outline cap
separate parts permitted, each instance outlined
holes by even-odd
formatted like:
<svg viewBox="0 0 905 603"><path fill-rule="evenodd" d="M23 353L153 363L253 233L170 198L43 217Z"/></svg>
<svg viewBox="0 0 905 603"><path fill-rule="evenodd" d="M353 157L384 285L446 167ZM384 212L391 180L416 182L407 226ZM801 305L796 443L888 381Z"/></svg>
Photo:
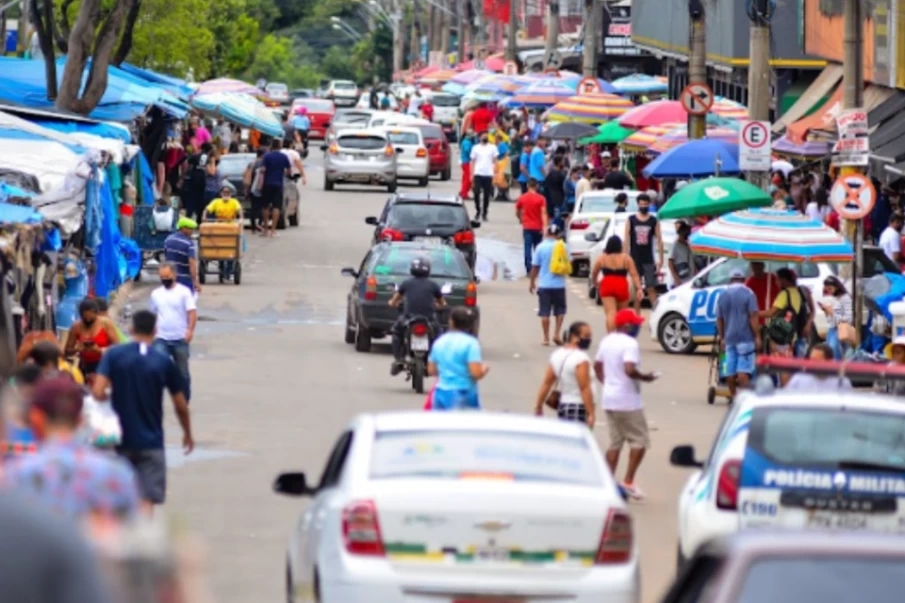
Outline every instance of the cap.
<svg viewBox="0 0 905 603"><path fill-rule="evenodd" d="M609 158L611 157L611 153L608 151L604 151L600 153L600 157L605 158Z"/></svg>
<svg viewBox="0 0 905 603"><path fill-rule="evenodd" d="M676 191L680 191L690 183L686 180L681 180L676 183L675 188Z"/></svg>
<svg viewBox="0 0 905 603"><path fill-rule="evenodd" d="M744 280L746 277L745 271L740 268L735 268L730 271L730 280Z"/></svg>
<svg viewBox="0 0 905 603"><path fill-rule="evenodd" d="M892 342L893 347L894 346L905 346L905 336L901 335L896 337L895 337Z"/></svg>
<svg viewBox="0 0 905 603"><path fill-rule="evenodd" d="M177 225L177 229L188 228L194 230L198 228L197 222L187 217L183 217L178 220Z"/></svg>
<svg viewBox="0 0 905 603"><path fill-rule="evenodd" d="M617 328L630 324L637 325L643 324L644 318L631 309L625 308L617 312L615 318L615 324Z"/></svg>
<svg viewBox="0 0 905 603"><path fill-rule="evenodd" d="M551 235L557 235L561 234L562 230L561 227L554 223L552 223L548 226L547 231L547 233Z"/></svg>

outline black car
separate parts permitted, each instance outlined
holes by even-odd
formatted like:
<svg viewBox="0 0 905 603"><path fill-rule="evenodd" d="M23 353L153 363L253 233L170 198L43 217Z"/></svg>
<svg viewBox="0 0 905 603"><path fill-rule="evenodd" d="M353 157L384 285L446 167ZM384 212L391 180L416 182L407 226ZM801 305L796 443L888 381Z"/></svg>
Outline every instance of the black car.
<svg viewBox="0 0 905 603"><path fill-rule="evenodd" d="M431 279L441 286L447 306L437 312L437 318L443 324L447 323L450 309L459 306L469 307L477 312L477 287L473 273L460 252L447 245L435 245L413 242L391 243L383 242L374 246L365 257L358 270L351 268L343 268L342 273L355 279L347 298L347 314L345 328L345 342L354 345L358 352L369 352L373 338L381 338L390 335L392 327L399 316L400 310L388 304L398 285L410 277L410 264L415 257L425 257L431 261ZM477 334L479 315L474 328Z"/></svg>
<svg viewBox="0 0 905 603"><path fill-rule="evenodd" d="M459 198L453 195L439 195L431 193L404 193L393 195L387 202L380 216L366 218L365 223L375 226L373 240L374 244L384 241L410 241L452 245L462 252L470 268L474 270L476 258L476 241L474 229L480 227L480 222L470 220L467 209Z"/></svg>
<svg viewBox="0 0 905 603"><path fill-rule="evenodd" d="M248 165L256 159L256 154L252 153L231 153L222 156L219 161L218 167L224 179L228 180L235 188L236 192L234 196L238 199L247 215L250 210L250 201L248 200L243 179L245 171Z"/></svg>
<svg viewBox="0 0 905 603"><path fill-rule="evenodd" d="M315 98L315 91L311 89L301 88L303 89L296 89L290 90L289 94L290 102L295 100L299 98Z"/></svg>

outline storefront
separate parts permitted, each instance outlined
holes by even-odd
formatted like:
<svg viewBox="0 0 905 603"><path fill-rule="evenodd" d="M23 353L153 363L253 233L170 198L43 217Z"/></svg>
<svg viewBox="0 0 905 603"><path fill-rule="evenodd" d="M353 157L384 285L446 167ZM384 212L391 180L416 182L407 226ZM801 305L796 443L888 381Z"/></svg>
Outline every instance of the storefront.
<svg viewBox="0 0 905 603"><path fill-rule="evenodd" d="M598 74L607 81L638 73L658 75L662 73L661 61L632 42L632 9L631 0L624 1L603 6L602 20L603 42L598 64Z"/></svg>

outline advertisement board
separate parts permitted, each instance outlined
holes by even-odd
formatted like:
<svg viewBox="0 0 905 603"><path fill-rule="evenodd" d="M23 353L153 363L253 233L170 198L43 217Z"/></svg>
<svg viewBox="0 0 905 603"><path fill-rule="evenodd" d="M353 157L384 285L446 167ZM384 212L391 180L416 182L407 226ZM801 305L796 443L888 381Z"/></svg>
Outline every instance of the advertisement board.
<svg viewBox="0 0 905 603"><path fill-rule="evenodd" d="M633 43L631 38L632 34L631 5L612 5L604 8L603 33L603 55L612 57L629 56L640 56L641 50Z"/></svg>

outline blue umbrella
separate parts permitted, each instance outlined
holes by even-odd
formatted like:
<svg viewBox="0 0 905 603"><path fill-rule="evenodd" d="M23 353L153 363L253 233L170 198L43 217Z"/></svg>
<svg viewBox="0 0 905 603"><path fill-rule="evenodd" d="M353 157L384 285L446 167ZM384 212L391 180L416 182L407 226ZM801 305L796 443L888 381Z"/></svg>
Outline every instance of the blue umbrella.
<svg viewBox="0 0 905 603"><path fill-rule="evenodd" d="M663 93L667 92L668 88L667 84L652 76L641 74L634 74L617 79L612 82L612 86L616 89L617 93L628 95L634 95L658 93Z"/></svg>
<svg viewBox="0 0 905 603"><path fill-rule="evenodd" d="M244 126L256 129L269 136L282 136L283 132L282 125L272 111L268 109L258 100L243 94L221 93L214 93L194 97L191 104L199 110L218 113L227 119Z"/></svg>
<svg viewBox="0 0 905 603"><path fill-rule="evenodd" d="M701 139L693 140L673 148L662 154L654 160L642 171L646 177L663 178L686 178L705 177L717 173L717 159L720 163L718 173L726 175L737 174L741 171L738 164L739 150L737 144L716 140Z"/></svg>
<svg viewBox="0 0 905 603"><path fill-rule="evenodd" d="M603 79L597 78L597 81L600 87L601 93L620 94L620 91L611 83ZM579 84L583 78L567 77L563 77L562 81L572 88L573 90L577 90Z"/></svg>

